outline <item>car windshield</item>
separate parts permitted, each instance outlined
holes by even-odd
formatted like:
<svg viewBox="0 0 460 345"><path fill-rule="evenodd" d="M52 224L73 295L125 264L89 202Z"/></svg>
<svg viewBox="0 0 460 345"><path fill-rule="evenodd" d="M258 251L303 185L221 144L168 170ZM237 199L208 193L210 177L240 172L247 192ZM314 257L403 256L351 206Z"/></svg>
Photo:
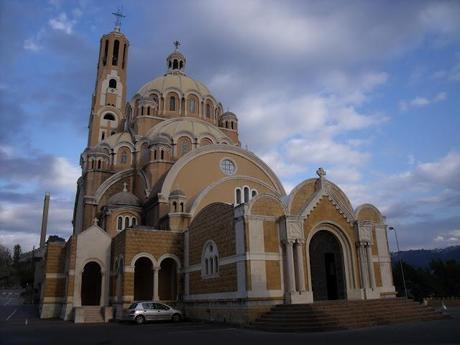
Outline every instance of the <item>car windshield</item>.
<svg viewBox="0 0 460 345"><path fill-rule="evenodd" d="M137 303L134 303L130 305L128 309L135 309L137 307Z"/></svg>

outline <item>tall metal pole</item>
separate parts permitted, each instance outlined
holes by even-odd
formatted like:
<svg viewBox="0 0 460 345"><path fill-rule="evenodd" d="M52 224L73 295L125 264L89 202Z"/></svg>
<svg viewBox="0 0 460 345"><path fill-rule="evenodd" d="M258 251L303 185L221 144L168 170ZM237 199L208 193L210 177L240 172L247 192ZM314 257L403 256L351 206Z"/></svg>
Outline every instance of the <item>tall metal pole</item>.
<svg viewBox="0 0 460 345"><path fill-rule="evenodd" d="M401 257L400 252L399 242L398 240L396 228L392 227L387 228L394 231L397 247L399 259L400 266L403 283L403 284L405 295L406 300L408 297L407 289L405 279L404 271Z"/></svg>

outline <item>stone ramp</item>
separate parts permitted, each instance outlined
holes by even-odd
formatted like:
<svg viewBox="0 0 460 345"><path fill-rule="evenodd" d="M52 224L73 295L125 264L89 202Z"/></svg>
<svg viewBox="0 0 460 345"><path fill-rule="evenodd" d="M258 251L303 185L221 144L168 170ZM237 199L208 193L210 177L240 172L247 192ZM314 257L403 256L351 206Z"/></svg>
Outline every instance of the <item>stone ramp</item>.
<svg viewBox="0 0 460 345"><path fill-rule="evenodd" d="M269 311L253 322L250 326L261 330L283 332L308 332L340 330L414 321L423 321L447 318L432 308L404 298L389 298L383 299L360 301L346 301L348 300L318 302L310 304L288 304L276 305Z"/></svg>

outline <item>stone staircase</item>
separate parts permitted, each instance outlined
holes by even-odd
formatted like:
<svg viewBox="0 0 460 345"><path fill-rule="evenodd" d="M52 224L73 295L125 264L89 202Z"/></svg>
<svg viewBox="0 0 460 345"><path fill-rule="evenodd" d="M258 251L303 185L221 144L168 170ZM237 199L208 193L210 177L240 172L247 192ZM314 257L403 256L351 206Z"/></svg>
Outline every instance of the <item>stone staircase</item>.
<svg viewBox="0 0 460 345"><path fill-rule="evenodd" d="M355 328L368 327L378 325L416 321L441 319L446 317L437 312L431 307L424 306L416 302L402 298L389 298L387 299L382 299L362 301L346 301L348 300L318 302L310 304L284 304L274 306L269 312L264 314L258 319L251 323L250 327L262 330L284 332L301 332L328 331Z"/></svg>
<svg viewBox="0 0 460 345"><path fill-rule="evenodd" d="M104 320L100 306L85 306L83 307L84 313L84 323L102 323L105 321Z"/></svg>

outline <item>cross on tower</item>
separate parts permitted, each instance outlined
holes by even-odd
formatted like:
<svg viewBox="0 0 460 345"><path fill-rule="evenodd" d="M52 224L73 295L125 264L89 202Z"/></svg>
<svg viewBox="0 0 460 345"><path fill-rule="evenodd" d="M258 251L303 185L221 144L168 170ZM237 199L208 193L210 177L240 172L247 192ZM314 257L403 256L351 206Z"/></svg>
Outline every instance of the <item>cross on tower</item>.
<svg viewBox="0 0 460 345"><path fill-rule="evenodd" d="M179 46L182 44L177 40L173 42L173 43L175 47L176 52L179 48Z"/></svg>
<svg viewBox="0 0 460 345"><path fill-rule="evenodd" d="M114 30L118 32L120 32L121 25L122 21L122 19L126 17L122 12L122 9L119 8L116 12L111 13L116 17L115 21L115 25Z"/></svg>

